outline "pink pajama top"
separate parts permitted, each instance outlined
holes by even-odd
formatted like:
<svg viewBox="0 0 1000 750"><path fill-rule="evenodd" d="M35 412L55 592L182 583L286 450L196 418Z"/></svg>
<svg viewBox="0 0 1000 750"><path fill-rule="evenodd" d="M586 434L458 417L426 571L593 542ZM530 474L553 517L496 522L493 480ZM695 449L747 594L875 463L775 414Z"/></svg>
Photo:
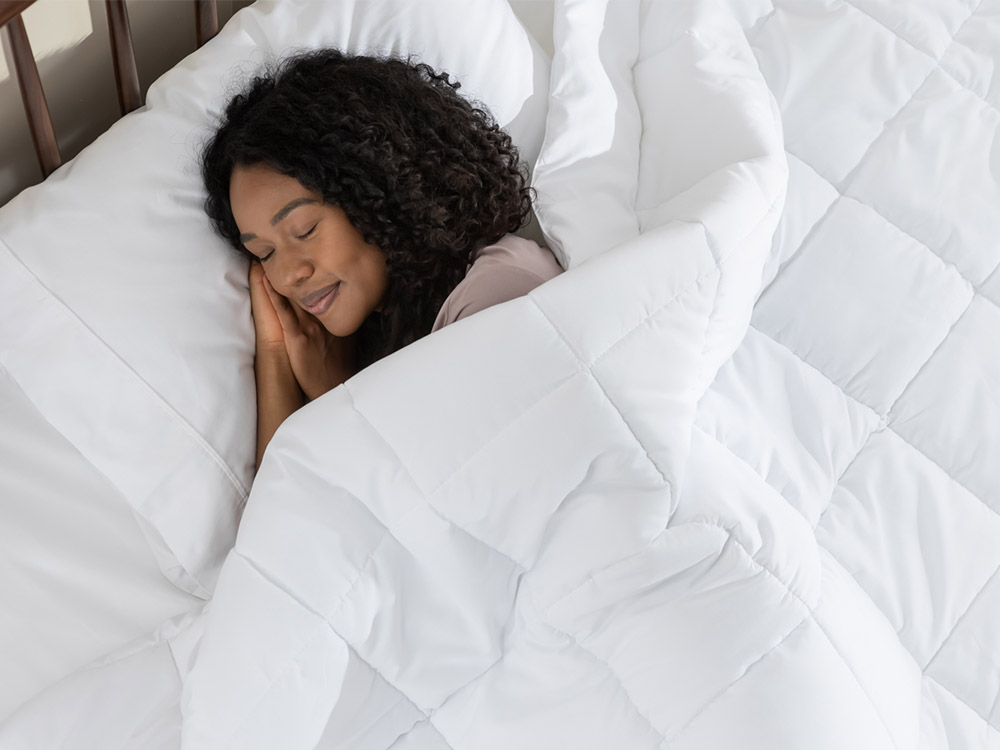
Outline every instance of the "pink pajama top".
<svg viewBox="0 0 1000 750"><path fill-rule="evenodd" d="M494 244L483 247L474 254L472 263L465 277L445 300L433 324L432 332L491 306L522 296L563 271L551 251L540 246L534 241L508 234Z"/></svg>

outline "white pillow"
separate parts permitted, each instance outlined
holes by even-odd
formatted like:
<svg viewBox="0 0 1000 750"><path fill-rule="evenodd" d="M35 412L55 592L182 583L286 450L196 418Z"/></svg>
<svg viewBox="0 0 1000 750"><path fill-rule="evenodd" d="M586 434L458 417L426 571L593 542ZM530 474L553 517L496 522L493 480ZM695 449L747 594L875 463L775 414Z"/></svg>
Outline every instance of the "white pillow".
<svg viewBox="0 0 1000 750"><path fill-rule="evenodd" d="M635 205L639 167L639 148L644 125L633 89L633 70L639 56L639 0L617 0L613 3L589 0L567 0L557 3L553 32L555 53L552 64L551 101L543 146L534 172L533 183L537 196L535 208L546 242L561 263L567 269L639 234Z"/></svg>
<svg viewBox="0 0 1000 750"><path fill-rule="evenodd" d="M222 560L232 544L252 475L255 433L252 329L244 263L214 234L204 213L198 154L217 117L244 76L265 60L298 49L333 46L348 50L411 54L463 82L462 92L485 103L513 137L529 165L538 154L547 110L549 61L503 0L287 0L259 3L236 14L216 38L171 69L149 88L146 106L120 121L69 164L0 209L0 362L49 421L122 492L137 513L167 575L181 587L205 597L212 589Z"/></svg>

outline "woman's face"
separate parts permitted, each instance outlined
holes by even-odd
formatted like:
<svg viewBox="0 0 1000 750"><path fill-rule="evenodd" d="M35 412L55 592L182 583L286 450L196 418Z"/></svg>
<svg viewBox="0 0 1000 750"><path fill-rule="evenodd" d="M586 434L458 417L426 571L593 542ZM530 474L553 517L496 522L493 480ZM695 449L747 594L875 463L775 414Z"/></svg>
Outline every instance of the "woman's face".
<svg viewBox="0 0 1000 750"><path fill-rule="evenodd" d="M372 311L379 309L387 287L386 255L375 246L367 243L340 208L324 203L320 195L309 190L296 180L261 165L235 167L230 179L230 201L234 218L241 234L241 240L249 252L260 259L267 278L275 290L299 307L317 318L328 331L339 337L355 333Z"/></svg>

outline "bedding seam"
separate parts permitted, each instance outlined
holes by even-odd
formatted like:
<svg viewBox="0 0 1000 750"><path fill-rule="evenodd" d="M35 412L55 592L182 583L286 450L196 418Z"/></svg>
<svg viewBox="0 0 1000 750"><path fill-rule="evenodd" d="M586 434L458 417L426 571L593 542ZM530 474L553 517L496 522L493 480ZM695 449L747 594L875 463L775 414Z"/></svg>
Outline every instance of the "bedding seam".
<svg viewBox="0 0 1000 750"><path fill-rule="evenodd" d="M234 737L254 710L258 706L274 691L280 681L293 667L302 653L322 636L326 634L326 629L318 630L311 636L303 639L298 645L294 653L287 658L277 673L273 676L261 696L243 711L239 721L234 723L234 727L225 740L225 746L230 747ZM280 585L253 560L240 551L234 548L233 552L247 563L248 567L270 586L283 594L294 603L302 608L332 630L329 621L314 609L297 598L289 591ZM333 629L334 634L344 645L349 647L348 642Z"/></svg>
<svg viewBox="0 0 1000 750"><path fill-rule="evenodd" d="M1000 108L993 105L958 79L942 65L941 61L955 42L954 40L971 18L975 16L984 0L980 0L976 7L956 30L948 47L939 59L918 48L884 24L848 0L841 0L845 6L853 8L866 17L933 61L934 65L920 84L916 86L897 111L884 122L880 131L875 137L857 162L837 184L818 171L815 165L786 146L785 151L808 166L828 184L836 190L839 198L851 199L867 207L889 224L929 251L947 265L952 266L961 277L978 292L978 286L962 272L953 261L947 259L872 205L854 196L850 189L858 171L865 162L876 145L885 135L891 125L915 98L918 93L928 82L936 71L940 71L954 81L959 88L968 92L977 98L994 111L1000 114ZM795 253L779 266L775 276L762 292L771 286L779 275L795 258L800 256L802 249L810 239L816 229L830 213L837 200L835 199L820 218L814 224L799 243Z"/></svg>
<svg viewBox="0 0 1000 750"><path fill-rule="evenodd" d="M920 668L922 673L925 674L938 654L957 629L959 625L971 609L973 605L979 598L993 579L1000 573L1000 564L995 569L986 579L969 601L968 604L952 625L948 632L943 638L934 652ZM895 630L895 625L889 620L888 615L870 594L867 588L857 576L854 572L844 565L835 553L824 545L820 545L844 570L861 590L872 602L879 611L886 619ZM915 656L910 648L900 640L900 644L911 657L916 661ZM985 504L985 502L963 487L968 492ZM922 452L911 445L910 447L923 455ZM827 511L832 505L832 497L830 502L827 506ZM854 459L863 451L864 446L862 446L862 450L858 452ZM903 442L910 445L904 438L900 437ZM947 476L961 486L960 484L949 475ZM929 458L925 456L926 459L932 463ZM987 504L987 508L992 509ZM840 480L836 485L839 486ZM939 468L942 472L944 470ZM824 511L824 517L826 512Z"/></svg>
<svg viewBox="0 0 1000 750"><path fill-rule="evenodd" d="M950 324L942 339L938 342L925 360L918 368L886 410L887 424L892 418L892 410L908 392L913 384L924 371L937 354L948 341L959 322L965 317L972 305L977 295L974 290L970 297L969 301ZM892 429L892 425L888 425Z"/></svg>
<svg viewBox="0 0 1000 750"><path fill-rule="evenodd" d="M846 6L851 8L858 13L889 33L898 40L914 50L933 60L936 64L940 64L940 58L936 56L930 50L921 48L913 41L905 37L897 30L889 26L883 21L850 0L839 0ZM951 38L953 41L954 35Z"/></svg>
<svg viewBox="0 0 1000 750"><path fill-rule="evenodd" d="M391 750L402 737L408 735L419 726L425 724L431 727L437 734L440 741L444 743L448 750L454 750L454 746L450 743L441 730L433 720L431 716L426 716L425 718L416 722L405 732L397 737L388 749ZM404 695L411 704L415 705L408 697ZM416 710L420 710L418 706ZM362 659L367 664L368 662Z"/></svg>
<svg viewBox="0 0 1000 750"><path fill-rule="evenodd" d="M850 393L841 385L816 365L810 362L784 342L780 340L773 334L751 321L750 326L762 335L767 337L777 345L788 351L792 356L804 365L824 378L840 391L844 394L844 396L859 406L871 412L879 418L886 416L873 406L862 401L856 396Z"/></svg>
<svg viewBox="0 0 1000 750"><path fill-rule="evenodd" d="M623 682L619 673L608 661L602 658L591 649L587 647L573 634L552 622L538 605L531 586L526 587L526 595L530 598L531 607L537 622L557 634L569 639L574 646L602 666L613 678L626 699L637 715L643 719L651 730L660 737L660 743L666 741L666 734L652 722L649 716L640 709L639 705Z"/></svg>
<svg viewBox="0 0 1000 750"><path fill-rule="evenodd" d="M805 618L794 627L792 632L806 622L813 622L843 666L853 679L864 696L893 746L899 747L874 701L848 661L839 650L826 630L814 614L814 607L809 604L779 576L766 565L755 557L729 529L717 523L704 519L685 522L681 525L699 525L718 530L742 553L749 562L772 579L805 610ZM580 642L574 635L555 625L539 615L547 625L571 638L578 646L606 665L620 684L625 695L638 711L638 706L622 682L616 670ZM748 669L702 707L688 722L671 734L670 741L674 741L688 728L698 715L720 699L745 676ZM789 633L778 645L786 641Z"/></svg>
<svg viewBox="0 0 1000 750"><path fill-rule="evenodd" d="M784 196L780 190L778 195L774 197L760 220L754 224L753 228L732 245L725 254L718 253L709 237L707 228L702 221L675 219L670 222L690 226L696 226L700 228L705 241L705 246L712 261L711 267L698 275L694 280L657 308L649 312L638 322L614 341L588 364L581 362L588 369L594 367L605 357L641 328L648 325L650 321L680 299L696 289L703 281L715 274L721 275L723 268L745 242L747 238L756 232L759 227L769 220L774 209ZM713 295L712 309L714 310L718 290ZM553 322L553 326L562 337L562 334ZM707 336L707 329L703 336ZM710 315L705 319L710 320Z"/></svg>
<svg viewBox="0 0 1000 750"><path fill-rule="evenodd" d="M549 627L571 639L575 645L603 665L615 678L625 695L636 710L662 738L662 742L672 743L706 710L724 695L749 672L751 668L781 645L796 630L812 617L810 606L780 578L762 563L753 557L735 537L731 531L717 523L701 519L698 519L677 524L668 528L677 528L685 526L701 526L722 534L726 538L722 545L731 544L739 548L739 552L749 561L752 567L764 572L801 606L804 611L802 619L776 643L750 665L736 678L709 699L680 727L674 730L668 737L666 732L655 726L641 709L622 680L617 670L608 662L583 643L578 636L551 622L538 608L532 596L532 602L541 621ZM590 573L586 580L556 600L546 605L546 611L550 610L580 589L583 585L594 581L594 574ZM644 553L644 549L614 561L601 570L606 570ZM664 529L654 540L663 534Z"/></svg>
<svg viewBox="0 0 1000 750"><path fill-rule="evenodd" d="M338 631L331 619L336 616L371 562L378 550L387 539L396 539L389 528L385 527L385 534L359 569L358 573L342 595L338 598L337 606L326 615L297 597L288 589L283 586L252 558L237 549L233 551L245 561L250 568L267 583L321 622L363 662L381 677L389 685L408 701L443 738L443 734L433 721L433 716L455 695L476 682L502 662L507 652L501 647L496 658L482 670L457 686L444 697L439 705L427 711L420 707L410 694L394 682L377 666L359 651L355 645ZM308 645L319 635L307 640L290 658L267 688L268 693L276 686L278 681L293 665L296 659ZM249 709L243 718L250 714Z"/></svg>
<svg viewBox="0 0 1000 750"><path fill-rule="evenodd" d="M779 264L772 278L758 293L758 301L767 292L777 279L794 260L800 256L807 243L811 241L814 235L832 212L836 203L844 198L843 194L838 187L816 170L814 166L791 151L785 146L786 154L805 164L811 170L822 180L836 191L837 195L823 213L810 227L799 242L793 253ZM758 328L761 332L777 341L772 335ZM753 319L751 314L751 326Z"/></svg>
<svg viewBox="0 0 1000 750"><path fill-rule="evenodd" d="M871 441L872 437L877 433L883 431L879 427L879 423L870 431L862 442L854 455L835 479L825 506L813 526L814 533L818 529L827 513L833 505L834 496L837 490L847 473L857 460Z"/></svg>
<svg viewBox="0 0 1000 750"><path fill-rule="evenodd" d="M988 577L982 586L972 598L966 608L956 621L949 632L938 647L938 648L923 667L922 669L922 673L926 674L925 670L930 666L939 651L940 651L957 628L961 620L965 617L975 601L979 598L992 579L1000 572L1000 565L998 565L997 569ZM861 447L849 463L845 470L841 474L841 479L838 479L834 486L834 493L836 489L840 484L843 476L846 475L847 470L854 462L863 451L865 446L867 445L870 440L871 436L880 431L880 430L876 428L870 432L868 436L862 444ZM735 453L724 443L714 436L706 432L704 429L697 425L695 425L694 429L698 429L700 431L708 437L716 442L728 451L734 456L738 459L749 465L742 457ZM825 629L816 617L812 613L812 609L802 601L803 605L806 606L814 620L820 628L824 633L824 634L830 642L832 647L836 650L839 656L839 650L833 645L832 641L826 633ZM866 595L871 599L866 588L858 581L856 576L845 567L844 566L844 570L850 574L852 579ZM816 527L818 527L823 517L832 505L832 495L831 497L831 501L827 503L826 508L820 518L817 522ZM825 547L822 547L836 560L840 565L840 561L834 553ZM884 616L886 616L885 612L872 600L879 612ZM853 675L853 669L851 669L846 660L841 655L841 659L852 673ZM977 496L966 488L962 487L965 489L971 494L985 504L985 501L983 501ZM909 648L907 648L901 643L908 654L912 657L913 655ZM770 573L770 570L757 561L753 560L759 565ZM869 696L869 700L872 704L876 711L877 714L878 712L873 700L872 702ZM709 523L704 521L694 521L690 523ZM908 444L910 443L900 436L900 439ZM923 453L914 446L910 446L919 452ZM750 464L751 471L752 470L759 475L753 468ZM956 483L961 485L962 484L952 478ZM789 589L790 593L791 593L795 596L794 592ZM743 545L737 541L737 544L740 544L741 547ZM944 468L939 467L943 472ZM753 559L752 555L750 559ZM987 505L988 508L991 507ZM862 687L863 691L865 689ZM928 460L930 460L928 456ZM779 581L782 579L778 579Z"/></svg>
<svg viewBox="0 0 1000 750"><path fill-rule="evenodd" d="M845 197L848 187L877 144L884 138L892 124L915 98L917 94L927 83L937 68L937 65L931 67L924 79L914 88L894 113L889 116L882 124L881 128L852 167L846 172L839 182L835 182L820 172L814 164L790 150L786 144L784 148L785 152L807 165L819 176L836 190L841 197ZM799 244L800 250L813 231L830 213L836 201L835 200L813 226ZM779 268L779 273L801 253L797 251L783 264Z"/></svg>
<svg viewBox="0 0 1000 750"><path fill-rule="evenodd" d="M833 495L851 466L860 455L868 444L874 434L887 428L895 434L902 441L918 452L923 453L906 438L901 435L890 422L892 418L892 409L905 394L940 348L944 346L955 327L965 314L971 305L971 300L969 304L952 323L942 339L935 347L929 356L909 380L898 395L887 408L884 415L874 411L883 420L868 435L860 446L858 451L838 477L833 486L830 497L814 528L818 528L823 518L832 505ZM952 479L962 486L951 474L938 464L939 469ZM841 388L845 395L849 395L845 389ZM970 494L977 495L969 490L963 486ZM834 382L829 377L823 374L829 381Z"/></svg>
<svg viewBox="0 0 1000 750"><path fill-rule="evenodd" d="M982 288L984 289L988 286L992 279L1000 273L1000 261L998 264L985 278L982 283ZM986 300L999 309L1000 309L1000 302L995 301L989 297L981 290L977 293Z"/></svg>
<svg viewBox="0 0 1000 750"><path fill-rule="evenodd" d="M716 274L721 279L723 268L752 235L766 222L771 220L772 214L780 201L784 198L785 190L779 189L777 195L773 196L761 219L724 253L715 248L708 235L708 231L703 222L675 220L680 224L700 227L706 248L713 262L711 267L699 274L687 285L655 309L646 313L635 325L622 334L603 351L587 363L571 346L563 333L538 302L534 295L528 295L530 299L555 332L602 391L608 403L616 412L646 456L648 461L667 486L672 500L676 498L676 488L650 454L646 445L636 434L630 421L608 392L594 369L605 357L640 329L649 325L652 321L677 302L696 290L703 281ZM702 360L704 355L711 315L706 318L705 329L702 335ZM714 311L718 295L718 283L711 303Z"/></svg>
<svg viewBox="0 0 1000 750"><path fill-rule="evenodd" d="M676 491L674 485L650 454L648 448L635 432L631 423L625 416L622 410L611 396L599 378L592 372L588 372L589 376L601 392L605 400L612 409L616 413L630 435L643 452L647 460L666 487L671 505L676 498Z"/></svg>
<svg viewBox="0 0 1000 750"><path fill-rule="evenodd" d="M971 489L963 482L956 477L947 469L925 451L899 432L891 425L887 428L892 431L899 439L923 457L937 468L943 473L952 481L972 496L981 502L984 506L995 514L1000 516L1000 511L994 508L976 492Z"/></svg>
<svg viewBox="0 0 1000 750"><path fill-rule="evenodd" d="M852 8L879 26L916 51L930 58L935 64L938 70L953 81L962 89L968 92L993 111L1000 115L1000 107L992 103L983 96L974 90L965 82L959 79L955 73L945 66L944 61L952 47L960 46L975 52L972 48L957 41L958 36L971 19L977 15L984 1L980 0L975 7L950 36L948 44L938 57L928 50L923 49L876 17L850 0L840 0L847 6Z"/></svg>
<svg viewBox="0 0 1000 750"><path fill-rule="evenodd" d="M648 312L637 322L588 362L573 348L569 347L582 367L588 370L635 332L647 324L650 319L658 315L665 309L693 290L706 278L722 270L722 266L727 263L732 256L759 227L771 218L771 214L784 196L785 190L779 190L777 195L772 196L769 204L762 217L739 240L735 241L725 254L717 253L708 237L707 229L702 221L675 219L666 222L699 227L705 240L705 246L712 260L711 268L705 270L699 274L686 286L679 290L670 298L654 309ZM561 339L566 339L565 335L551 319L535 298L534 294L527 295L540 310ZM630 238L610 248L604 252L610 252L636 238Z"/></svg>
<svg viewBox="0 0 1000 750"><path fill-rule="evenodd" d="M885 408L883 413L876 406L869 404L847 390L847 383L843 385L817 366L806 359L788 344L778 338L777 334L766 330L751 320L750 325L758 331L789 351L798 359L820 374L838 388L853 401L882 417L887 416L891 410L940 347L947 339L956 324L964 315L976 296L992 302L977 289L976 285L961 272L954 263L941 256L924 243L864 202L845 194L840 194L831 207L841 200L849 200L869 209L887 223L911 239L935 258L954 271L971 289L970 300L949 327L941 341L935 346L927 360L920 364L915 372L906 382L903 388ZM813 232L826 218L825 213L807 234L807 239ZM769 288L785 268L787 263L781 266L768 286ZM801 256L801 252L797 251L792 257L788 259L788 263ZM800 245L800 250L805 246L805 238Z"/></svg>
<svg viewBox="0 0 1000 750"><path fill-rule="evenodd" d="M480 545L504 558L523 571L531 570L530 566L516 559L506 552L476 536L466 527L451 518L431 501L431 497L469 462L464 462L436 488L430 494L419 485L406 464L389 441L357 406L353 395L345 388L351 402L351 407L383 444L398 464L406 473L415 488L419 491L423 506L436 516ZM529 411L552 395L564 385L570 383L576 372L553 390L542 397L531 406ZM390 528L376 516L377 520L386 530L389 535L396 539ZM492 443L494 435L483 448ZM367 508L367 504L359 500Z"/></svg>
<svg viewBox="0 0 1000 750"><path fill-rule="evenodd" d="M926 674L926 670L930 669L934 661L944 647L956 632L959 626L971 610L973 606L982 595L990 584L1000 573L1000 563L988 577L972 598L963 612L955 621L934 652L927 661L921 668L922 673ZM997 697L1000 698L1000 692Z"/></svg>
<svg viewBox="0 0 1000 750"><path fill-rule="evenodd" d="M877 425L864 437L853 457L849 460L844 468L834 480L832 485L830 498L826 502L824 509L817 518L814 525L799 509L789 502L782 491L770 484L767 480L747 458L737 453L726 443L717 436L711 433L702 426L696 423L692 427L718 444L744 464L770 488L783 499L788 506L800 514L815 531L832 503L832 496L850 467L861 454L873 435L881 430ZM840 387L833 384L841 391ZM846 393L847 398L852 398Z"/></svg>
<svg viewBox="0 0 1000 750"><path fill-rule="evenodd" d="M751 663L733 680L718 692L695 712L687 721L670 736L669 741L674 742L690 728L697 720L701 716L720 700L734 687L740 682L759 664L763 662L788 641L797 631L810 622L816 622L807 608L802 619L797 623L776 643Z"/></svg>
<svg viewBox="0 0 1000 750"><path fill-rule="evenodd" d="M880 209L852 190L850 186L839 187L817 170L815 165L786 147L786 153L808 167L826 184L836 191L837 196L824 213L815 221L799 243L794 253L780 264L774 278L767 285L762 292L772 285L777 277L811 240L815 232L828 216L839 201L847 200L862 206L877 216L887 224L925 250L939 261L947 268L951 269L977 293L985 297L980 290L1000 267L1000 263L980 282L975 282L958 266L957 262L946 257L939 251L904 227ZM862 161L867 157L867 153L862 157Z"/></svg>
<svg viewBox="0 0 1000 750"><path fill-rule="evenodd" d="M562 332L549 317L544 310L533 297L529 297L541 314L543 319L548 323L559 339L563 341L571 351L582 369L578 371L591 379L597 386L604 397L605 401L618 416L633 439L642 451L648 462L667 487L672 500L674 496L674 487L663 471L653 459L644 443L639 438L634 431L631 424L625 417L621 410L611 398L603 385L593 372L593 365L587 365L578 354L572 348ZM648 319L647 315L639 325L643 324ZM628 333L632 333L633 328Z"/></svg>
<svg viewBox="0 0 1000 750"><path fill-rule="evenodd" d="M257 561L241 550L234 547L232 553L243 560L256 574L272 587L284 593L286 597L311 614L326 622L337 615L378 552L388 539L395 539L388 528L383 525L383 534L363 561L358 567L357 572L345 589L331 605L331 609L326 614L294 594L290 589L284 585L278 577Z"/></svg>
<svg viewBox="0 0 1000 750"><path fill-rule="evenodd" d="M856 179L859 172L875 149L888 135L891 127L915 99L920 91L927 85L937 68L933 65L922 81L912 89L909 95L900 105L898 109L883 122L879 132L868 145L857 161L845 174L837 185L828 180L838 191L841 195L846 197L849 188ZM810 166L816 173L820 174L815 166L802 157L795 156Z"/></svg>
<svg viewBox="0 0 1000 750"><path fill-rule="evenodd" d="M772 570L754 557L738 538L734 536L731 531L720 525L706 520L690 521L711 526L715 526L730 536L733 542L748 558L779 583L790 595L801 603L807 611L809 617L815 624L841 662L857 684L862 693L868 701L891 742L898 749L898 745L876 704L846 658L842 654L833 641L826 629L816 616L814 610L820 604L810 605Z"/></svg>
<svg viewBox="0 0 1000 750"><path fill-rule="evenodd" d="M983 720L987 727L995 731L1000 732L1000 726L992 724L988 717L984 716L969 704L966 700L959 696L951 689L943 684L940 680L929 674L923 673L923 678L932 681L944 691L953 697L957 701L966 707L971 712L979 718Z"/></svg>
<svg viewBox="0 0 1000 750"><path fill-rule="evenodd" d="M462 471L499 438L542 404L564 388L572 383L577 376L585 373L581 370L576 370L559 381L549 390L523 409L512 419L494 433L480 446L432 488L425 491L427 499L436 494L457 477ZM366 422L377 432L376 428L366 418ZM398 461L402 461L394 451Z"/></svg>
<svg viewBox="0 0 1000 750"><path fill-rule="evenodd" d="M127 362L72 309L57 295L29 268L4 239L0 237L0 243L12 260L20 267L33 283L38 285L69 319L88 333L92 340L99 343L101 347L122 370L149 396L152 403L167 417L185 432L216 469L235 489L238 497L235 505L237 509L242 508L249 493L219 454L192 425ZM75 446L74 442L58 430L68 440ZM28 397L34 405L35 399ZM46 415L46 422L52 423ZM141 506L132 506L139 510ZM20 384L20 379L14 378Z"/></svg>

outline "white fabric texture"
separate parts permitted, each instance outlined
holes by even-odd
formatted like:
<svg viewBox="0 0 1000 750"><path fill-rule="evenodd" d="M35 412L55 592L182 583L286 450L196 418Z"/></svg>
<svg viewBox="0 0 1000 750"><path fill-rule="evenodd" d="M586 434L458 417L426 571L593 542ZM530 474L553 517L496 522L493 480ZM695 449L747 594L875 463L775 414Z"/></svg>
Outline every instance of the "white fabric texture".
<svg viewBox="0 0 1000 750"><path fill-rule="evenodd" d="M0 721L36 693L102 655L148 633L168 617L199 606L201 601L175 587L163 576L129 505L91 464L41 416L14 381L0 367L0 516L0 655Z"/></svg>
<svg viewBox="0 0 1000 750"><path fill-rule="evenodd" d="M571 43L610 11L619 23L604 41L612 49L636 49L634 85L618 92L636 115L655 117L664 79L705 71L684 102L695 117L717 88L712 71L732 72L724 97L734 118L702 135L704 143L741 143L727 152L738 159L713 169L714 189L700 212L668 183L644 183L632 161L637 203L654 216L641 232L521 298L454 324L370 368L291 418L275 435L255 484L235 549L225 564L181 703L183 748L314 747L343 700L356 700L357 674L388 686L377 726L399 735L418 727L452 747L609 747L669 741L746 663L749 649L764 649L805 618L820 589L814 555L786 562L758 561L749 549L757 527L694 493L691 500L680 494L698 397L744 333L780 211L786 175L778 115L739 27L723 14L701 12L699 3L678 19L662 17L663 3L560 4L555 43L567 71L600 69L591 59L598 45ZM697 632L702 650L718 644L704 634L705 622L728 622L725 639L751 602L777 608L697 689L676 696L660 689L661 676L679 669ZM824 708L828 686L800 690L799 701L818 715L848 720L843 707ZM813 536L790 509L771 517L805 549ZM724 601L703 602L702 596L722 585L733 592ZM648 129L645 149L674 134L668 130ZM809 657L828 658L819 643L801 645ZM684 610L678 637L661 639ZM777 581L758 575L761 563L776 568ZM685 45L685 65L668 52ZM688 45L702 33L714 43Z"/></svg>
<svg viewBox="0 0 1000 750"><path fill-rule="evenodd" d="M524 297L463 320L389 357L296 414L278 430L254 485L236 542L205 614L169 623L156 635L57 686L0 727L0 746L12 748L534 748L992 749L1000 747L1000 368L996 344L1000 323L1000 167L996 162L1000 12L999 0L729 0L556 0L550 106L535 176L542 229L571 270ZM86 721L86 706L113 707L98 724Z"/></svg>
<svg viewBox="0 0 1000 750"><path fill-rule="evenodd" d="M179 586L204 598L209 595L224 557L232 545L252 475L254 455L253 337L246 288L246 265L207 228L197 156L212 123L240 81L267 60L300 48L335 46L349 50L414 56L462 80L464 93L487 104L532 164L540 145L546 111L549 61L503 0L430 0L416 5L374 0L304 1L260 2L236 15L215 39L174 67L149 88L146 106L126 117L43 184L27 190L0 210L0 363L43 415L111 484L137 513L167 575Z"/></svg>

